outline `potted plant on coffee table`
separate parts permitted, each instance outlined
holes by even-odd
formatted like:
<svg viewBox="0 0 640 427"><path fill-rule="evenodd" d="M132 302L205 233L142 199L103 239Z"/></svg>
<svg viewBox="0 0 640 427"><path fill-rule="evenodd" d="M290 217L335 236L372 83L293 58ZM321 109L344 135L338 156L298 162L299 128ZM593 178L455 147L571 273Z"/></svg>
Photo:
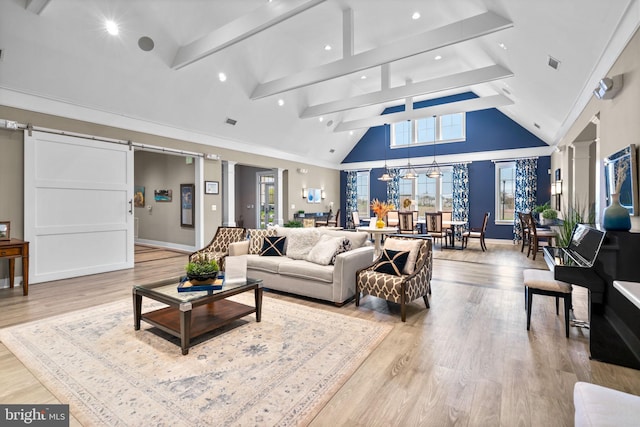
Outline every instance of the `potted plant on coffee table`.
<svg viewBox="0 0 640 427"><path fill-rule="evenodd" d="M219 270L218 263L214 260L209 260L202 256L198 256L190 261L185 267L187 278L192 282L207 282L212 283L217 277Z"/></svg>

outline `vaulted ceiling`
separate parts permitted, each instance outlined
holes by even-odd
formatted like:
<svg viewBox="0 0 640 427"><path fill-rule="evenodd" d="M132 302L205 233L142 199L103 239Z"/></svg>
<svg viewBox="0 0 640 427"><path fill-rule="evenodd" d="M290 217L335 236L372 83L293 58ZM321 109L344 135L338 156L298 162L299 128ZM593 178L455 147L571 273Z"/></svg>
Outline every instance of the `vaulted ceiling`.
<svg viewBox="0 0 640 427"><path fill-rule="evenodd" d="M382 124L379 116L385 107L469 91L481 96L474 104L454 107L469 110L495 107L550 145L558 143L588 101L597 82L604 76L640 23L639 0L538 0L23 0L3 0L0 5L0 104L189 140L197 142L336 168L369 126ZM119 33L116 37L105 32L105 18L118 23ZM418 113L407 111L400 121Z"/></svg>

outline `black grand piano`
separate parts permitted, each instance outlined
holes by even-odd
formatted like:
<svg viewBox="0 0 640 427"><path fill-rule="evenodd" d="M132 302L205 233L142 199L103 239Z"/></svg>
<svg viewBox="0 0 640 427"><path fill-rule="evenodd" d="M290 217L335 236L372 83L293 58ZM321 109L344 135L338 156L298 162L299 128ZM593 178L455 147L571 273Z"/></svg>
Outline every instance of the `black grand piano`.
<svg viewBox="0 0 640 427"><path fill-rule="evenodd" d="M543 247L545 260L550 270L554 271L554 279L589 289L589 342L591 359L637 369L640 369L640 310L614 287L613 280L640 282L640 233L609 231L605 232L578 223L567 248Z"/></svg>

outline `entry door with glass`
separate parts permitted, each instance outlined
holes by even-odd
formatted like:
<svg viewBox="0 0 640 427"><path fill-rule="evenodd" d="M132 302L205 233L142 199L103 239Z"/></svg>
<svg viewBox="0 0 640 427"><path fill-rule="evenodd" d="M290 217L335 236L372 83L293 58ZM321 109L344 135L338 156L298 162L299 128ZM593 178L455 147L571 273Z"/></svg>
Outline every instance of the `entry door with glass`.
<svg viewBox="0 0 640 427"><path fill-rule="evenodd" d="M275 180L275 176L271 171L266 173L258 173L258 203L259 207L257 222L259 224L259 228L263 229L270 225L274 225L275 217L275 203L276 199Z"/></svg>

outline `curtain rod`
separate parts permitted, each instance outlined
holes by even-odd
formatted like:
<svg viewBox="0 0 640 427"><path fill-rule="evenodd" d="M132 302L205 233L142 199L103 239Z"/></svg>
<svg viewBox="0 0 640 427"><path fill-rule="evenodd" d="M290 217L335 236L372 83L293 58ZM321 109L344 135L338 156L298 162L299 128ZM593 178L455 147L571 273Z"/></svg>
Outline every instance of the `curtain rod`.
<svg viewBox="0 0 640 427"><path fill-rule="evenodd" d="M530 159L534 159L536 160L540 157L536 156L534 157L524 157L507 159L491 160L494 164L495 163L512 162L518 160Z"/></svg>

